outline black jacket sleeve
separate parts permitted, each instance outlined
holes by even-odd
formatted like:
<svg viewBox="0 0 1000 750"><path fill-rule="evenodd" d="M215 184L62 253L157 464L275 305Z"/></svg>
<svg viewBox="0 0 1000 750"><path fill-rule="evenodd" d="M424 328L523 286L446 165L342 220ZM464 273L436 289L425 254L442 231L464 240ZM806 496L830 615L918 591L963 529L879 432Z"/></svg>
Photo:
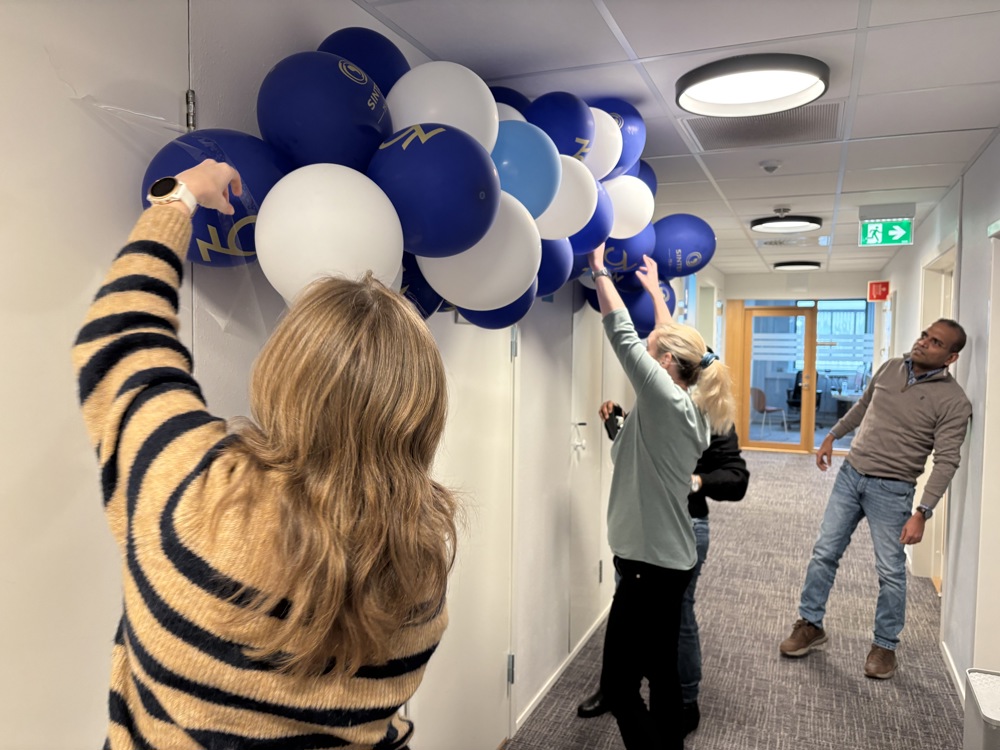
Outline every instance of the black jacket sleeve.
<svg viewBox="0 0 1000 750"><path fill-rule="evenodd" d="M691 497L706 497L719 501L739 501L746 495L750 475L745 461L741 456L738 437L734 427L726 435L712 435L710 445L698 461L695 473L702 478L702 489L697 493L692 493Z"/></svg>

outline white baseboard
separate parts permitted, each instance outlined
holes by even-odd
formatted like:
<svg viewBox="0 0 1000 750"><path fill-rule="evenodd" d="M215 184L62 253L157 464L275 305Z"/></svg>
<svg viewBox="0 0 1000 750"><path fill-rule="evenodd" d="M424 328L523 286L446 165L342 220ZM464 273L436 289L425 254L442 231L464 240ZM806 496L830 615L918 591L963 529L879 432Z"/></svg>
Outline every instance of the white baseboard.
<svg viewBox="0 0 1000 750"><path fill-rule="evenodd" d="M577 645L566 657L517 719L515 723L515 732L520 729L540 703L547 695L554 684L586 644L594 633L604 622L610 610L610 603L579 641Z"/></svg>
<svg viewBox="0 0 1000 750"><path fill-rule="evenodd" d="M958 692L964 709L965 701L965 681L964 676L960 674L951 655L947 645L944 641L940 641L940 649L946 665L946 670Z"/></svg>

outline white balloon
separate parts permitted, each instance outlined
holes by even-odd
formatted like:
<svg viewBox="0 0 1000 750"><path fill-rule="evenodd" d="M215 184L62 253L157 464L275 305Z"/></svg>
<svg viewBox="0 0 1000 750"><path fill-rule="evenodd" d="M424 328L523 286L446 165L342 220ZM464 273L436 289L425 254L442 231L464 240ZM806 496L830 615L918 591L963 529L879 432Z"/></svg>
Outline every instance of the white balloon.
<svg viewBox="0 0 1000 750"><path fill-rule="evenodd" d="M614 218L610 236L617 239L623 239L634 236L646 228L652 218L655 205L655 200L648 186L639 178L627 175L623 175L602 183L606 190L611 201L614 212Z"/></svg>
<svg viewBox="0 0 1000 750"><path fill-rule="evenodd" d="M562 178L556 195L549 207L535 220L541 237L550 240L565 238L577 233L586 226L596 209L598 195L596 182L592 174L580 160L566 155L559 155L562 166Z"/></svg>
<svg viewBox="0 0 1000 750"><path fill-rule="evenodd" d="M607 176L616 166L621 156L623 145L623 139L621 131L617 123L612 116L605 111L591 106L595 124L595 136L590 149L587 153L584 162L595 178L599 180Z"/></svg>
<svg viewBox="0 0 1000 750"><path fill-rule="evenodd" d="M581 273L577 278L578 282L585 287L592 290L596 290L596 284L589 273L589 269L585 270L587 271Z"/></svg>
<svg viewBox="0 0 1000 750"><path fill-rule="evenodd" d="M515 108L505 103L497 103L496 105L500 121L511 120L526 122L526 118Z"/></svg>
<svg viewBox="0 0 1000 750"><path fill-rule="evenodd" d="M401 291L403 282L404 270L403 266L401 264L399 270L390 287L394 291L398 293Z"/></svg>
<svg viewBox="0 0 1000 750"><path fill-rule="evenodd" d="M470 310L482 311L498 309L512 303L528 290L537 275L541 261L541 241L535 223L527 209L509 193L501 192L500 208L494 223L481 241L468 250L453 256L440 258L416 256L418 267L431 287L453 305Z"/></svg>
<svg viewBox="0 0 1000 750"><path fill-rule="evenodd" d="M255 239L259 264L268 281L289 304L301 290L316 278L333 275L356 279L369 270L386 285L392 284L401 267L403 248L402 228L396 212L385 193L367 176L346 166L331 164L313 164L292 171L273 186L261 204L255 226Z"/></svg>
<svg viewBox="0 0 1000 750"><path fill-rule="evenodd" d="M396 132L417 124L436 123L454 126L474 137L488 152L492 151L498 137L499 117L495 99L485 82L471 70L459 64L446 61L433 61L412 68L396 81L386 99Z"/></svg>

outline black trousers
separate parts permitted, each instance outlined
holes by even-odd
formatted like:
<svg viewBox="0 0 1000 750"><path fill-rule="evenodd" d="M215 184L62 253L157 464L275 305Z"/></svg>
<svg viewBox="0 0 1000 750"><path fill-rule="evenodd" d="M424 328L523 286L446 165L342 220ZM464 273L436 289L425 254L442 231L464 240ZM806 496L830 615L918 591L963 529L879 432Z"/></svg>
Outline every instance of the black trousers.
<svg viewBox="0 0 1000 750"><path fill-rule="evenodd" d="M678 641L683 597L692 574L692 570L677 570L615 557L614 562L621 579L614 595L607 626L602 664L601 691L617 721L626 750L683 750L682 701L677 668ZM648 710L639 692L643 676L649 681L649 705Z"/></svg>

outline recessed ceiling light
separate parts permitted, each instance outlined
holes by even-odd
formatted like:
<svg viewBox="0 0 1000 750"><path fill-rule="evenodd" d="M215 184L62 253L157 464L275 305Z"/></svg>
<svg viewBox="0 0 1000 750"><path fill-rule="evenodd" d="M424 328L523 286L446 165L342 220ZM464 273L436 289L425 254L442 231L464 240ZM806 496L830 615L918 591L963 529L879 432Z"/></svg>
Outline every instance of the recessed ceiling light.
<svg viewBox="0 0 1000 750"><path fill-rule="evenodd" d="M806 56L790 54L757 54L733 57L706 64L681 76L676 83L676 103L683 109L692 113L712 117L741 117L765 115L784 111L808 104L823 95L828 88L830 69L824 62Z"/></svg>
<svg viewBox="0 0 1000 750"><path fill-rule="evenodd" d="M750 226L752 231L766 233L793 233L813 231L822 228L822 220L818 217L794 215L780 215L782 216L766 217L753 220Z"/></svg>
<svg viewBox="0 0 1000 750"><path fill-rule="evenodd" d="M786 261L773 263L773 269L777 271L803 271L816 270L821 268L821 263L817 261Z"/></svg>

